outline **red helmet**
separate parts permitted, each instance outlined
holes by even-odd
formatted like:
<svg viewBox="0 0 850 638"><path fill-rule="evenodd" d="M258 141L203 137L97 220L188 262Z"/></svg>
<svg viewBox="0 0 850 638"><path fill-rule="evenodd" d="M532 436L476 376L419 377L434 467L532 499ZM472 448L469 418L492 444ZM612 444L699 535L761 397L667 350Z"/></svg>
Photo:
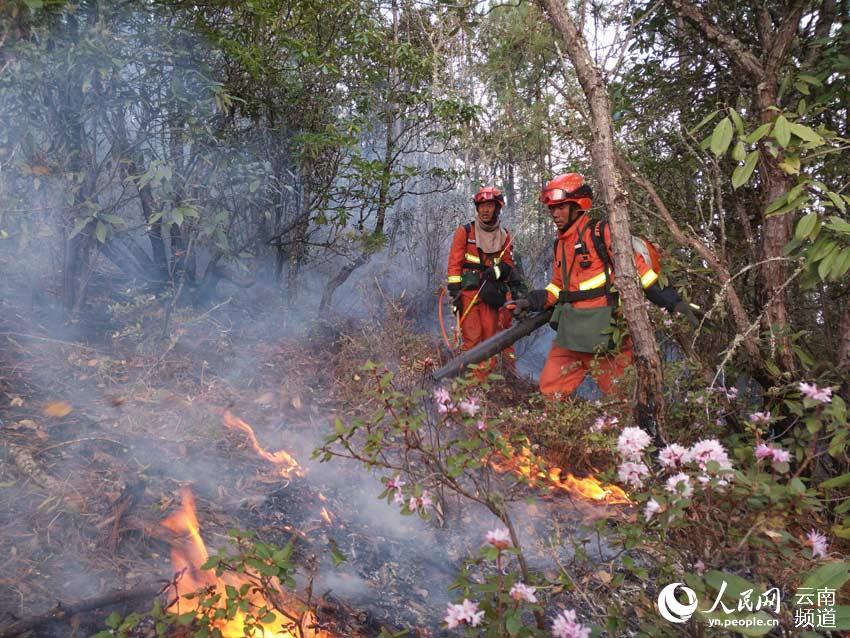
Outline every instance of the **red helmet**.
<svg viewBox="0 0 850 638"><path fill-rule="evenodd" d="M486 186L479 189L479 191L473 196L473 201L476 206L480 203L488 201L492 201L496 202L497 210L503 207L505 203L505 199L503 193L498 188L490 186Z"/></svg>
<svg viewBox="0 0 850 638"><path fill-rule="evenodd" d="M553 206L565 202L575 202L583 210L589 209L592 203L593 196L591 187L585 183L584 177L577 173L566 173L556 177L546 184L540 195L540 201L547 206Z"/></svg>

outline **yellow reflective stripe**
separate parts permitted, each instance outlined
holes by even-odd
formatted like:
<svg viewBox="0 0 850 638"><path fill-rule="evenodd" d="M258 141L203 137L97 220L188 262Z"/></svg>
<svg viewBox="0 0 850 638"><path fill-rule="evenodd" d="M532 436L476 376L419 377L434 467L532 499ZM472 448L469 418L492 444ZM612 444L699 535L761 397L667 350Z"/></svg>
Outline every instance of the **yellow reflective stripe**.
<svg viewBox="0 0 850 638"><path fill-rule="evenodd" d="M466 253L465 256L465 260L472 263L480 264L481 262L480 258L478 256L470 254L471 253Z"/></svg>
<svg viewBox="0 0 850 638"><path fill-rule="evenodd" d="M653 284L658 280L659 276L654 270L650 269L641 277L641 284L643 288L647 288Z"/></svg>
<svg viewBox="0 0 850 638"><path fill-rule="evenodd" d="M545 289L545 290L554 296L557 297L560 295L561 289L557 287L554 283L550 283Z"/></svg>
<svg viewBox="0 0 850 638"><path fill-rule="evenodd" d="M589 279L579 283L579 290L583 291L601 287L604 286L606 278L604 272Z"/></svg>
<svg viewBox="0 0 850 638"><path fill-rule="evenodd" d="M447 280L449 284L454 283L461 283L463 278L459 275L454 275L452 276L448 276Z"/></svg>

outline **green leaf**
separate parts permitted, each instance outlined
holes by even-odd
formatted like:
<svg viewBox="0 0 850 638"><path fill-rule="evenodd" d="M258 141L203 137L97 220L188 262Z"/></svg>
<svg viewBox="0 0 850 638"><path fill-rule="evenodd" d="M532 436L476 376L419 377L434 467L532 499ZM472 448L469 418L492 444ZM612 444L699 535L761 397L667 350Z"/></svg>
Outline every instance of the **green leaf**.
<svg viewBox="0 0 850 638"><path fill-rule="evenodd" d="M822 281L826 279L832 268L836 258L841 253L838 251L833 249L818 265L818 274Z"/></svg>
<svg viewBox="0 0 850 638"><path fill-rule="evenodd" d="M783 115L779 115L775 121L772 135L783 149L786 147L790 141L791 131L789 123Z"/></svg>
<svg viewBox="0 0 850 638"><path fill-rule="evenodd" d="M732 175L732 186L736 189L748 182L758 161L759 155L759 150L755 150L747 154L744 164L735 168Z"/></svg>
<svg viewBox="0 0 850 638"><path fill-rule="evenodd" d="M800 138L817 146L822 145L826 143L825 139L820 135L810 128L804 125L795 122L788 125L790 132Z"/></svg>
<svg viewBox="0 0 850 638"><path fill-rule="evenodd" d="M712 132L710 146L711 151L718 157L727 151L732 139L734 130L730 118L726 117L717 124Z"/></svg>
<svg viewBox="0 0 850 638"><path fill-rule="evenodd" d="M844 212L846 208L846 205L843 199L836 193L832 191L827 191L825 194L835 206L837 208L842 212ZM850 224L839 218L832 218L835 219L839 219L843 223L847 225L848 229L850 229Z"/></svg>
<svg viewBox="0 0 850 638"><path fill-rule="evenodd" d="M838 590L850 579L850 562L834 561L824 565L809 573L800 586L800 589L817 589L825 587Z"/></svg>
<svg viewBox="0 0 850 638"><path fill-rule="evenodd" d="M742 119L735 109L730 109L729 113L735 126L736 131L739 136L743 136L744 132L744 124Z"/></svg>
<svg viewBox="0 0 850 638"><path fill-rule="evenodd" d="M739 139L734 147L732 152L732 156L735 161L743 161L746 157L746 152L745 147L743 142Z"/></svg>
<svg viewBox="0 0 850 638"><path fill-rule="evenodd" d="M835 259L831 270L829 274L829 278L834 281L840 280L850 269L850 246L842 250Z"/></svg>
<svg viewBox="0 0 850 638"><path fill-rule="evenodd" d="M798 222L795 231L794 237L801 240L809 237L815 229L817 224L818 224L819 218L817 213L812 212L803 216Z"/></svg>
<svg viewBox="0 0 850 638"><path fill-rule="evenodd" d="M720 110L716 110L711 113L703 118L696 126L689 131L690 135L694 135L703 127L716 116L719 111Z"/></svg>
<svg viewBox="0 0 850 638"><path fill-rule="evenodd" d="M788 199L788 193L784 193L771 202L765 210L765 215L769 215L780 208L787 203Z"/></svg>
<svg viewBox="0 0 850 638"><path fill-rule="evenodd" d="M846 486L850 484L850 472L842 475L829 479L821 483L819 487L826 489L832 489Z"/></svg>
<svg viewBox="0 0 850 638"><path fill-rule="evenodd" d="M77 235L88 225L92 218L85 218L83 219L78 219L72 231L69 236L69 240L73 238Z"/></svg>
<svg viewBox="0 0 850 638"><path fill-rule="evenodd" d="M122 616L116 611L114 611L105 619L105 623L109 628L113 629L117 628L120 624L122 620Z"/></svg>
<svg viewBox="0 0 850 638"><path fill-rule="evenodd" d="M749 144L755 144L760 140L768 133L771 128L771 123L765 123L756 128L751 134L746 137L745 141Z"/></svg>
<svg viewBox="0 0 850 638"><path fill-rule="evenodd" d="M779 163L779 166L786 174L793 175L799 174L801 164L799 155L793 154L785 157L783 161Z"/></svg>
<svg viewBox="0 0 850 638"><path fill-rule="evenodd" d="M822 82L814 76L806 74L801 74L797 76L799 80L818 87L822 87Z"/></svg>
<svg viewBox="0 0 850 638"><path fill-rule="evenodd" d="M95 234L97 240L101 243L105 243L108 228L102 221L98 221L96 225Z"/></svg>

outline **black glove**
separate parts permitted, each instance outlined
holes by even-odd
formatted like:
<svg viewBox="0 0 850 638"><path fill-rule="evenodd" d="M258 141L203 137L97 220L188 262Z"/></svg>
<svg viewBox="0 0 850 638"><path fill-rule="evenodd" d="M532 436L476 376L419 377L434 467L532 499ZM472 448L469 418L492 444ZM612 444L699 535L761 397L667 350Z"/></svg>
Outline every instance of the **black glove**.
<svg viewBox="0 0 850 638"><path fill-rule="evenodd" d="M450 306L454 314L460 314L462 311L462 303L460 294L462 288L460 283L451 283L447 287L450 298Z"/></svg>
<svg viewBox="0 0 850 638"><path fill-rule="evenodd" d="M533 312L540 312L545 309L548 296L548 292L544 289L539 289L528 292L527 299L529 302L529 310Z"/></svg>
<svg viewBox="0 0 850 638"><path fill-rule="evenodd" d="M656 282L645 289L645 293L650 302L671 312L675 312L677 304L682 303L682 298L673 286L669 286L663 288Z"/></svg>
<svg viewBox="0 0 850 638"><path fill-rule="evenodd" d="M699 308L682 300L674 306L674 311L685 316L694 329L699 326L700 322L695 311L701 312Z"/></svg>
<svg viewBox="0 0 850 638"><path fill-rule="evenodd" d="M520 298L522 299L511 300L506 302L505 306L511 309L514 317L521 317L529 310L530 304L529 300L526 298Z"/></svg>
<svg viewBox="0 0 850 638"><path fill-rule="evenodd" d="M511 266L506 263L499 263L491 266L484 271L482 276L485 280L494 281L501 281L505 280L509 277L511 270Z"/></svg>

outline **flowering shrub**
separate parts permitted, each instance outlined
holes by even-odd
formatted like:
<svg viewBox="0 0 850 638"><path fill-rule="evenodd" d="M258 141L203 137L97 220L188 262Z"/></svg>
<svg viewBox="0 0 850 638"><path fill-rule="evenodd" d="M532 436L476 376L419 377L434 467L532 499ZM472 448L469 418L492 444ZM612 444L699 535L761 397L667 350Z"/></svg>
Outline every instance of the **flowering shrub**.
<svg viewBox="0 0 850 638"><path fill-rule="evenodd" d="M369 401L380 409L347 425L338 422L319 454L328 459L341 455L387 470L382 496L408 514L443 516L451 494L483 504L505 525L488 532L479 553L466 562L455 584L458 596L445 612L445 628L470 636L497 636L682 635L684 630L659 616L657 602L661 586L685 582L699 600L716 600L713 610L699 610L702 623L729 617L739 621L774 619L780 632L794 634L795 606L775 601L791 602L798 587L843 585L850 577L850 565L837 561L836 539L850 537L847 515L850 499L840 489L850 484L850 473L829 477L820 471L830 458L845 462L846 406L831 386L818 382L790 382L767 391L768 406L754 405L753 392L735 387L693 389L673 404L666 445L658 450L648 434L613 415L613 408L570 401L494 412L472 381L458 380L450 387L408 394L394 390L392 374L370 366ZM573 543L574 559L554 572L534 573L528 566L504 503L528 494L529 483L546 468L534 450L544 446L578 463L608 468L601 478L620 479L634 504L561 541ZM618 554L604 570L584 546L594 534L597 542ZM733 601L754 592L765 595L736 609ZM850 609L837 604L838 621L850 625ZM607 601L607 605L585 604L575 610L578 599ZM505 469L522 470L507 480L498 480ZM504 461L521 457L522 468ZM699 636L706 629L687 624ZM594 582L592 594L583 590Z"/></svg>

